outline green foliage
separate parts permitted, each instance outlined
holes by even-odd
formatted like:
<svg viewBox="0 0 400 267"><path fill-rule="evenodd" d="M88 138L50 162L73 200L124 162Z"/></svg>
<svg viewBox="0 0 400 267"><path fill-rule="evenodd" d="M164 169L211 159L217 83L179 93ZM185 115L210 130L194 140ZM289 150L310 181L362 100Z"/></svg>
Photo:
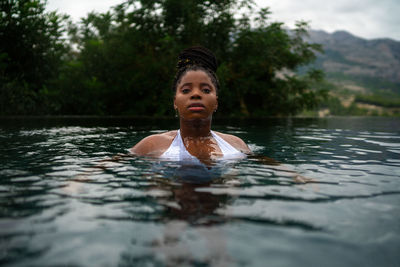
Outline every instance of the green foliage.
<svg viewBox="0 0 400 267"><path fill-rule="evenodd" d="M69 23L68 30L73 49L68 51L66 42L60 42L60 37L64 31L65 19L54 13L45 14L42 1L27 0L6 2L14 8L6 14L15 14L27 8L23 5L33 5L36 13L25 20L31 24L39 20L41 26L32 26L27 33L15 32L7 33L20 41L26 35L31 36L26 47L18 47L15 51L26 51L33 59L26 62L35 62L31 66L22 60L11 63L11 47L0 49L0 68L9 82L20 80L20 75L25 75L21 86L8 85L8 95L14 94L13 89L28 97L21 102L21 108L8 113L22 113L30 108L30 103L42 103L40 112L53 114L134 115L151 115L158 116L173 115L171 85L175 70L176 57L181 49L196 45L202 45L214 51L221 64L218 73L221 85L219 96L220 115L243 116L260 116L293 115L303 110L315 108L325 97L325 90L319 89L315 84L322 79L321 71L311 70L301 75L296 74L298 68L307 65L315 59L314 52L320 51L320 46L305 42L304 37L307 33L307 24L300 22L294 31L287 31L282 23L270 23L268 17L270 13L267 8L257 9L252 0L213 0L209 1L191 0L154 0L148 1L128 0L104 14L90 13L77 25ZM15 15L11 15L7 23L2 21L2 27L8 27ZM38 52L39 43L47 45ZM243 14L240 18L235 14L238 10ZM18 15L16 21L21 19L26 15Z"/></svg>
<svg viewBox="0 0 400 267"><path fill-rule="evenodd" d="M7 115L11 115L34 114L36 106L37 95L34 91L30 89L26 83L20 82L15 80L10 82L5 83L1 82L0 95L0 109L1 113Z"/></svg>
<svg viewBox="0 0 400 267"><path fill-rule="evenodd" d="M378 106L390 108L396 108L400 107L400 97L396 95L391 94L387 95L380 94L374 93L376 94L366 95L357 95L355 99L355 102L364 103Z"/></svg>
<svg viewBox="0 0 400 267"><path fill-rule="evenodd" d="M2 97L0 101L0 114L33 114L42 112L43 102L38 92L57 76L58 70L62 63L62 58L66 55L67 49L65 42L61 38L64 31L63 23L67 18L54 13L56 12L44 13L44 2L37 0L7 0L0 2L0 88Z"/></svg>
<svg viewBox="0 0 400 267"><path fill-rule="evenodd" d="M182 1L173 0L137 1L132 0L115 7L112 13L100 14L91 13L83 20L81 25L72 29L71 33L80 50L77 60L82 63L82 70L88 77L95 77L104 86L97 96L102 100L103 114L172 115L172 93L169 89L172 81L177 54L184 48L194 45L202 45L214 51L221 63L218 73L220 77L221 87L219 99L221 113L236 116L251 116L286 115L295 114L304 109L315 107L323 97L322 91L313 90L312 83L321 79L320 73L312 70L301 77L294 75L296 68L315 59L314 51L319 50L319 46L302 41L307 29L306 23L299 23L294 32L287 32L281 23L268 23L268 9L256 10L251 1L202 1L198 0ZM241 18L234 18L234 11L242 7L245 13ZM87 91L84 80L75 79L82 91ZM97 114L97 107L91 112ZM279 72L286 73L279 76Z"/></svg>
<svg viewBox="0 0 400 267"><path fill-rule="evenodd" d="M329 109L329 114L335 116L361 116L368 115L368 110L357 107L356 103L351 103L351 105L347 107L343 106L343 105L339 98L333 96L329 96L320 106L320 108L325 108Z"/></svg>
<svg viewBox="0 0 400 267"><path fill-rule="evenodd" d="M327 80L340 81L355 84L365 88L374 93L379 93L377 94L385 93L391 93L395 95L400 96L400 84L379 78L375 77L350 75L342 73L327 73L326 76Z"/></svg>
<svg viewBox="0 0 400 267"><path fill-rule="evenodd" d="M318 108L319 109L329 109L329 115L340 116L362 116L366 115L371 116L398 116L399 110L395 109L400 107L400 99L398 95L390 91L378 91L372 94L360 94L342 87L341 85L335 84L328 80L324 80L317 83L316 86L320 90L324 90L331 93L327 98L322 101ZM378 106L378 109L373 107L369 108L368 107L362 108L357 104L369 104ZM309 113L303 112L302 115L308 115L317 116L315 109L314 113ZM344 106L343 102L351 101L350 106Z"/></svg>

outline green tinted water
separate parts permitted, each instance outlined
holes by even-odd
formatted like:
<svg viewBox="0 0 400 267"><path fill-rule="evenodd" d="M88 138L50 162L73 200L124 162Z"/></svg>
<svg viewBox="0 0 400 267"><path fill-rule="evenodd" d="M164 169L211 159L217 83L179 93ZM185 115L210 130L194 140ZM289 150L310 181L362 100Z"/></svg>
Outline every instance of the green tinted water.
<svg viewBox="0 0 400 267"><path fill-rule="evenodd" d="M400 120L381 118L352 118L232 121L216 121L212 129L236 135L244 139L258 156L235 162L219 163L209 171L214 174L212 181L200 184L189 183L184 176L191 173L175 162L160 162L156 160L123 156L110 158L122 153L148 134L177 128L176 121L122 119L2 119L0 130L0 264L7 266L163 266L167 265L212 266L400 266ZM312 183L302 184L294 182L292 171L312 179ZM280 167L266 164L260 155L268 156L284 163Z"/></svg>

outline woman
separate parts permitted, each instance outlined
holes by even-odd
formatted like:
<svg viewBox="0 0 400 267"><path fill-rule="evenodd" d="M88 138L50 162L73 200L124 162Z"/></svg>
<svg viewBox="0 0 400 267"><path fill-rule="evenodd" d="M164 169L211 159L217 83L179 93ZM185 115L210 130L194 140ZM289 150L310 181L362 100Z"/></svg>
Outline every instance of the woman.
<svg viewBox="0 0 400 267"><path fill-rule="evenodd" d="M190 159L196 158L202 162L208 162L212 160L226 158L240 158L251 152L248 146L239 138L235 136L211 131L212 114L217 111L218 103L218 93L219 85L216 73L217 66L216 59L212 52L203 47L193 47L183 50L180 54L178 58L177 72L173 83L174 99L173 103L180 120L180 129L160 134L151 135L143 139L130 150L134 154L144 156L152 156L156 157L180 160Z"/></svg>

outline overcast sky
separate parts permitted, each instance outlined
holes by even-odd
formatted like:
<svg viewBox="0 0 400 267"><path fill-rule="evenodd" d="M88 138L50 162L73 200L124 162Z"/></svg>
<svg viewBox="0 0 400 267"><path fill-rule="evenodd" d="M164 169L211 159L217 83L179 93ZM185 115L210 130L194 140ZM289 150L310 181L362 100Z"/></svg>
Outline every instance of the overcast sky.
<svg viewBox="0 0 400 267"><path fill-rule="evenodd" d="M302 20L308 21L313 29L324 30L328 32L332 32L338 30L345 30L357 36L369 39L378 38L391 38L400 41L400 0L337 0L333 1L311 0L254 0L261 7L270 7L271 15L271 20L283 22L290 27L294 26L295 21ZM105 12L112 6L124 2L124 0L48 0L47 10L58 10L59 12L68 14L72 17L74 21L78 21L90 11Z"/></svg>

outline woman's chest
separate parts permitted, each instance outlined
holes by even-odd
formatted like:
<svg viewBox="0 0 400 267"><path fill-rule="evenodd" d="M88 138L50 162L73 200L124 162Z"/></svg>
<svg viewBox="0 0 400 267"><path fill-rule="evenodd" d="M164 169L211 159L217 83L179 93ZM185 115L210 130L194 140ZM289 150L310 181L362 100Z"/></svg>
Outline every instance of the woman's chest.
<svg viewBox="0 0 400 267"><path fill-rule="evenodd" d="M224 156L217 142L213 139L208 139L210 140L190 141L183 142L186 149L191 155L196 157L200 159L204 159L217 158Z"/></svg>

